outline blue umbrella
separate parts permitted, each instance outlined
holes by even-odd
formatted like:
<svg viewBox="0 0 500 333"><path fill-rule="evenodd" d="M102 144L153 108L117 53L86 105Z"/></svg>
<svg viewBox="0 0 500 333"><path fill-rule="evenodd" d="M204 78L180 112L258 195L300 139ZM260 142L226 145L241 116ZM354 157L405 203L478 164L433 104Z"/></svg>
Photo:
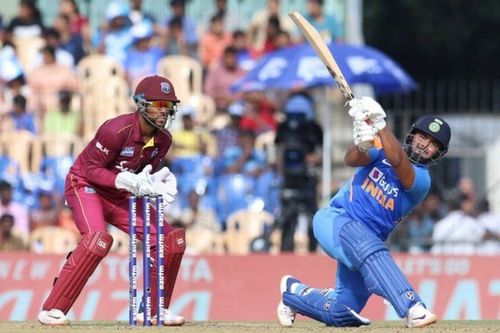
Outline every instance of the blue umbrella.
<svg viewBox="0 0 500 333"><path fill-rule="evenodd" d="M271 53L261 59L253 69L242 79L232 86L233 91L244 91L274 89L306 88L320 86L327 86L336 84L310 45L306 43ZM409 91L416 88L416 83L398 64L385 54L371 47L345 44L329 43L329 49L333 54L348 83L352 84L359 83L371 84L377 94Z"/></svg>

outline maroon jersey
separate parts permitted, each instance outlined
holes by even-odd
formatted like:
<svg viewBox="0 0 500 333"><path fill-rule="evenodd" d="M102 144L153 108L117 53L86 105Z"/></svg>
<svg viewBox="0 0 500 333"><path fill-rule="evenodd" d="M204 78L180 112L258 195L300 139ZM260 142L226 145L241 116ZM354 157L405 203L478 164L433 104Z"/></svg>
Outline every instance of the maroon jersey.
<svg viewBox="0 0 500 333"><path fill-rule="evenodd" d="M140 127L139 112L119 116L105 122L97 131L95 136L79 155L70 170L67 179L67 185L71 176L76 177L84 181L98 193L112 199L122 199L129 194L125 191L116 189L115 184L116 175L120 172L127 171L138 173L148 164L152 164L153 172L157 170L161 160L170 148L172 140L171 134L157 130L154 136L148 143L144 143Z"/></svg>

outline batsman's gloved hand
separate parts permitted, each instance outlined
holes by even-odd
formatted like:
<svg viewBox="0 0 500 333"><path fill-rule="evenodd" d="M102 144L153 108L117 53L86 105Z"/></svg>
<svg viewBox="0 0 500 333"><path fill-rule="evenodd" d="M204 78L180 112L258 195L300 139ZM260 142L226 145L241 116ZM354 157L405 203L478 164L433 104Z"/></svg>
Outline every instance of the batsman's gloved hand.
<svg viewBox="0 0 500 333"><path fill-rule="evenodd" d="M177 180L175 176L167 167L164 167L152 175L153 184L155 191L158 195L162 195L165 204L170 204L174 201L177 194Z"/></svg>
<svg viewBox="0 0 500 333"><path fill-rule="evenodd" d="M367 152L374 145L373 143L377 133L377 130L373 126L362 120L354 120L353 125L353 141L360 151Z"/></svg>
<svg viewBox="0 0 500 333"><path fill-rule="evenodd" d="M373 98L364 96L366 97L355 98L347 103L350 108L348 112L350 116L356 120L365 121L369 123L378 131L382 130L387 125L385 120L386 114L385 112L378 102L376 102Z"/></svg>

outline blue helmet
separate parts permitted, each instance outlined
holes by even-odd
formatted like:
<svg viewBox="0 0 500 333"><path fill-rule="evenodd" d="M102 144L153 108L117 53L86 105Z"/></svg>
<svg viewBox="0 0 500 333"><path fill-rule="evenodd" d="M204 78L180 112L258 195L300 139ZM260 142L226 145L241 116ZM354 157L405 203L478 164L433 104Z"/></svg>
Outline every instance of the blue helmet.
<svg viewBox="0 0 500 333"><path fill-rule="evenodd" d="M451 138L451 129L447 122L441 118L436 116L428 115L420 118L413 124L409 133L406 137L405 144L405 150L407 153L410 160L415 163L423 165L435 164L445 155L448 150L449 143ZM428 159L422 158L417 152L413 151L411 144L414 134L418 132L424 133L431 137L439 144L440 148L438 152L435 155Z"/></svg>

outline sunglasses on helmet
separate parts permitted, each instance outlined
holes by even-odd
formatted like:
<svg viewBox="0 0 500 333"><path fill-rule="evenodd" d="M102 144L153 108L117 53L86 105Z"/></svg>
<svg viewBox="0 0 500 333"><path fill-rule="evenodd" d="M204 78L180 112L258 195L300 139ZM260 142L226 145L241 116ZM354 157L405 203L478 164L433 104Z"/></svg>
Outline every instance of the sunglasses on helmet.
<svg viewBox="0 0 500 333"><path fill-rule="evenodd" d="M176 104L176 103L169 101L148 101L147 104L148 105L154 108L159 108L174 109L174 107Z"/></svg>

